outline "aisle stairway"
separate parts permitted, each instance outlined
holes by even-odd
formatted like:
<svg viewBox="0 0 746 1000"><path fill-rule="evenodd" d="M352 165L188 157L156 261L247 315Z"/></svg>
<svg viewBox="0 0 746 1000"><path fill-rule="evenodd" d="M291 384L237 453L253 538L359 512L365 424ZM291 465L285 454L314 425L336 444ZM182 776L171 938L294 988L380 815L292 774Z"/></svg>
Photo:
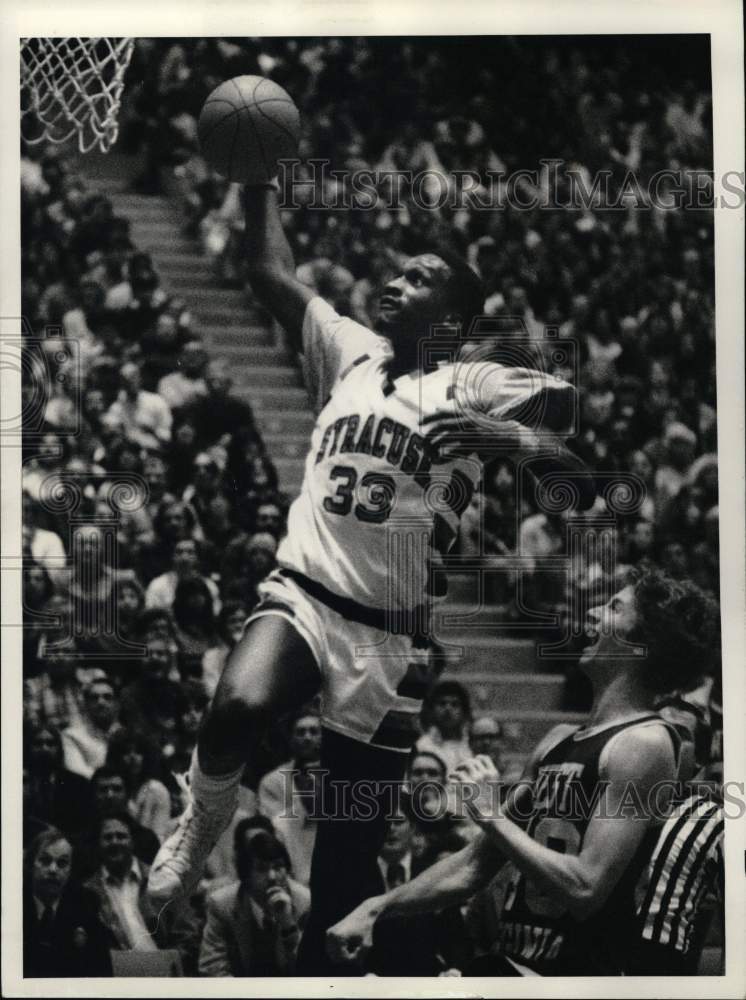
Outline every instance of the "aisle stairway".
<svg viewBox="0 0 746 1000"><path fill-rule="evenodd" d="M313 421L298 369L246 293L240 290L221 288L198 242L184 234L184 220L178 205L172 198L132 193L127 189L134 173L132 159L113 153L107 156L90 154L81 161L88 189L101 191L111 199L116 214L130 219L132 240L138 248L152 255L164 289L184 299L193 317L193 328L201 334L211 356L224 358L230 365L234 380L234 391L252 404L258 424L278 472L282 489L294 498L300 486L308 437Z"/></svg>
<svg viewBox="0 0 746 1000"><path fill-rule="evenodd" d="M250 402L285 491L293 498L301 484L303 464L313 420L297 367L273 334L245 291L221 289L197 242L185 235L179 204L169 197L134 194L127 189L134 172L134 162L118 154L86 156L80 166L89 189L101 191L112 200L116 214L130 219L134 244L152 256L164 288L185 300L212 356L226 359L231 366L236 392ZM482 624L450 625L438 628L439 639L453 646L445 676L459 680L469 688L475 714L492 711L504 721L510 757L522 758L550 726L558 722L579 721L580 715L563 712L564 677L538 671L535 639L512 638L513 633L483 620ZM473 610L473 579L455 574L448 611L461 614Z"/></svg>

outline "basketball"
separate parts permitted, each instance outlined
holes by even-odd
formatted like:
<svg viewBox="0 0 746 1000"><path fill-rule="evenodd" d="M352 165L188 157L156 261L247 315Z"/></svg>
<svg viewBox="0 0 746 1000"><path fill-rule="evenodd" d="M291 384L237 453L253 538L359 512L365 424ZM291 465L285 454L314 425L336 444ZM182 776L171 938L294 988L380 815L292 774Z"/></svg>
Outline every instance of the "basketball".
<svg viewBox="0 0 746 1000"><path fill-rule="evenodd" d="M213 168L229 180L250 184L266 182L277 175L277 160L297 157L300 122L299 112L293 101L284 89L269 79L260 76L244 75L227 80L211 92L202 109L198 124L198 134L203 155Z"/></svg>

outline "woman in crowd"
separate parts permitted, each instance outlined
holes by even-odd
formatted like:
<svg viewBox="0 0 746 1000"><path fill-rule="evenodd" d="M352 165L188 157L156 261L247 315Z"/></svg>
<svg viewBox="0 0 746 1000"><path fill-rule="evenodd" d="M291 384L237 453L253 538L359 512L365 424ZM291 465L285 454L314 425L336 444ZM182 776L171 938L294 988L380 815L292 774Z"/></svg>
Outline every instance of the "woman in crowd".
<svg viewBox="0 0 746 1000"><path fill-rule="evenodd" d="M157 747L144 736L132 730L122 729L111 737L106 764L124 773L126 779L130 813L140 824L153 832L162 841L169 831L171 814L171 797L162 779L164 770L161 755Z"/></svg>
<svg viewBox="0 0 746 1000"><path fill-rule="evenodd" d="M213 595L201 577L181 579L177 584L173 607L173 612L179 649L179 665L181 676L202 678L204 657L209 650L219 644L213 608Z"/></svg>

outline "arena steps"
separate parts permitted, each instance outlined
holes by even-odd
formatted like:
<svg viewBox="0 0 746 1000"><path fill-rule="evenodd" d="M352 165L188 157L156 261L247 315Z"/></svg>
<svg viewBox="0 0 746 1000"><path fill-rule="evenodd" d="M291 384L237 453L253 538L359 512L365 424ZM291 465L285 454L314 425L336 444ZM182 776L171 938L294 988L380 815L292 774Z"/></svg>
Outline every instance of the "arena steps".
<svg viewBox="0 0 746 1000"><path fill-rule="evenodd" d="M450 669L442 676L459 681L466 686L470 693L474 708L480 711L497 711L509 713L513 711L549 712L562 711L563 705L565 678L558 675L488 672L456 671Z"/></svg>
<svg viewBox="0 0 746 1000"><path fill-rule="evenodd" d="M262 385L261 387L252 383L247 373L245 380L243 370L241 376L241 384L234 391L235 395L246 400L253 407L262 431L264 427L264 420L269 414L279 410L292 410L302 412L307 406L307 395L305 389L299 386L282 386L282 392L270 386ZM235 374L238 366L233 364L232 368ZM236 373L237 382L239 377Z"/></svg>
<svg viewBox="0 0 746 1000"><path fill-rule="evenodd" d="M474 632L465 636L441 628L436 619L434 623L433 634L449 665L449 669L458 670L483 671L493 673L510 673L515 675L530 676L540 670L541 665L537 658L537 640L533 638L513 638L502 635L487 635Z"/></svg>
<svg viewBox="0 0 746 1000"><path fill-rule="evenodd" d="M293 497L300 485L307 442L313 423L300 373L264 315L251 301L248 294L240 289L222 287L210 261L203 253L200 244L186 233L183 215L176 196L139 194L131 189L131 182L141 166L136 159L116 152L107 155L93 154L80 159L79 168L90 191L106 195L112 202L115 214L130 220L132 241L141 250L151 255L165 290L183 299L193 318L193 327L202 334L212 357L225 359L233 373L236 393L252 405L260 430L271 437L270 453L276 460L281 488Z"/></svg>
<svg viewBox="0 0 746 1000"><path fill-rule="evenodd" d="M295 434L290 431L278 434L266 433L263 436L269 454L277 458L298 458L305 459L308 449L308 433Z"/></svg>
<svg viewBox="0 0 746 1000"><path fill-rule="evenodd" d="M532 634L536 629L556 625L557 620L555 615L536 612L535 623L531 625L511 621L506 610L495 603L493 598L488 596L499 581L505 582L506 570L499 556L486 557L481 566L475 566L473 557L467 557L460 566L458 556L449 559L448 571L449 597L455 603L478 612L477 619L481 627L490 628L495 632L511 631L516 632L531 630Z"/></svg>
<svg viewBox="0 0 746 1000"><path fill-rule="evenodd" d="M248 345L250 345L251 352L257 366L283 366L289 363L287 352L281 347L260 342L253 336L249 336L241 346L231 345L220 347L220 356L232 367L236 362L241 363L244 357ZM207 339L206 328L203 324L201 328Z"/></svg>
<svg viewBox="0 0 746 1000"><path fill-rule="evenodd" d="M244 342L235 336L239 330L245 335L248 330L254 337L260 336L261 342L273 344L277 341L266 326L257 322L253 315L247 323L243 297L233 305L226 300L230 290L207 290L200 293L197 313L205 327L211 327L210 336L216 339L219 330L225 330L235 335L228 341L238 346Z"/></svg>
<svg viewBox="0 0 746 1000"><path fill-rule="evenodd" d="M236 322L237 318L235 312L223 314L224 322L200 323L200 329L206 341L214 348L215 356L224 356L233 363L244 364L247 349L253 351L254 347L277 348L269 331L262 327L252 324L241 326ZM200 307L200 315L205 316L204 307Z"/></svg>
<svg viewBox="0 0 746 1000"><path fill-rule="evenodd" d="M307 411L288 412L276 410L265 413L264 425L269 436L276 436L304 437L307 443L310 437L314 424L313 416Z"/></svg>
<svg viewBox="0 0 746 1000"><path fill-rule="evenodd" d="M585 717L582 713L565 711L565 674L542 671L542 663L537 651L544 638L534 628L529 636L525 625L505 620L498 609L478 603L469 604L457 599L449 591L449 597L435 611L434 631L447 665L441 679L458 680L469 692L474 714L494 714L504 725L506 751L515 758L511 766L514 772L545 733L559 723L581 723Z"/></svg>

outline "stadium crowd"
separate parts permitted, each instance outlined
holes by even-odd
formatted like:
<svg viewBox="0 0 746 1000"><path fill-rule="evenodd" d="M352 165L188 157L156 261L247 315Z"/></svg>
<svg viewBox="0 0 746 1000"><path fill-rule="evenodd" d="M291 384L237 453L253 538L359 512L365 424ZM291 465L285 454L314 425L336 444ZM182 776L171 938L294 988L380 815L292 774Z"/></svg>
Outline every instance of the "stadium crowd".
<svg viewBox="0 0 746 1000"><path fill-rule="evenodd" d="M29 975L91 975L111 972L110 951L166 951L187 975L290 975L307 908L320 729L318 704L278 724L243 779L241 808L212 855L199 895L155 921L143 893L149 864L183 806L177 774L186 770L202 715L253 602L257 585L272 568L289 504L248 404L234 395L228 367L209 355L185 303L163 286L151 257L133 245L128 219L117 217L108 198L88 192L67 156L50 147L25 147L22 156L22 302L26 328L23 494L24 620L24 843L27 847L25 955ZM486 281L490 330L522 332L539 359L577 384L581 403L576 451L599 473L632 472L645 487L621 522L613 568L582 556L567 579L531 571L531 558L564 551L567 516L542 511L530 490L518 490L514 465L503 459L486 468L483 498L464 516L460 550L525 556L524 599L535 609L569 612L582 592L586 603L647 558L717 594L718 532L712 214L660 205L610 212L600 196L581 208L481 211L462 197L455 206L426 210L407 191L397 209L383 183L373 205L356 205L344 180L302 166L283 191L301 203L283 213L303 278L343 312L370 326L376 289L406 255L447 233ZM648 52L503 39L500 61L490 57L490 39L387 43L382 40L155 40L138 41L122 111L123 145L145 153L139 189L178 191L188 228L215 262L216 282L243 287L240 207L235 189L211 172L197 150L196 118L205 95L224 78L244 72L265 72L297 98L306 125L300 159L328 158L339 171L414 170L452 179L455 170L540 170L539 158L561 158L588 178L608 167L617 186L631 169L644 184L658 171L707 168L712 159L707 83L685 76L664 56L641 72ZM410 792L390 827L380 860L382 884L389 888L466 843L472 828L440 807L447 771L472 752L488 753L500 769L503 741L499 717L471 718L468 693L456 682L441 682L430 695L408 773ZM488 896L408 927L386 924L375 944L369 970L382 974L432 974L458 967L491 943ZM696 754L708 778L719 779L719 676L713 676L686 709L696 716ZM514 579L497 574L493 598L515 620ZM577 344L577 367L557 359L545 326ZM354 203L346 211L316 211L342 195ZM429 789L416 811L411 805L421 782ZM583 707L581 689L567 707Z"/></svg>

